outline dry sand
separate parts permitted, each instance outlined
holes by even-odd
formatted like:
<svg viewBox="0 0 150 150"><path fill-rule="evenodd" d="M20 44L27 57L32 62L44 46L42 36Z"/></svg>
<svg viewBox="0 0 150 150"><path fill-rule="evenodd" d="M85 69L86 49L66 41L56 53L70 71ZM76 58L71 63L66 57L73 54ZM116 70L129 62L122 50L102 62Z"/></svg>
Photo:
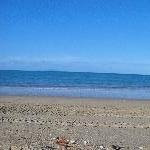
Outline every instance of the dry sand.
<svg viewBox="0 0 150 150"><path fill-rule="evenodd" d="M96 150L105 149L101 147L106 147L107 150L112 150L111 145L115 145L124 146L121 150L141 150L150 150L150 101L137 101L115 100L103 100L89 99L69 98L47 97L10 97L0 97L0 150L13 150L36 149L34 150L58 149L55 138L65 136L66 139L71 140L70 147L67 149L82 150Z"/></svg>

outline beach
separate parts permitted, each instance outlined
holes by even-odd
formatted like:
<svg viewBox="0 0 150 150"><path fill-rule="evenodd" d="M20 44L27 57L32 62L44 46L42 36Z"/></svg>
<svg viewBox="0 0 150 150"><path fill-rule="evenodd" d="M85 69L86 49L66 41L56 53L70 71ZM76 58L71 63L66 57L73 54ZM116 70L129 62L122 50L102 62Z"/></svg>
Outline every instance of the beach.
<svg viewBox="0 0 150 150"><path fill-rule="evenodd" d="M114 100L116 99L109 100L105 99L83 98L48 97L4 96L0 96L0 150L17 150L32 149L36 150L57 149L59 145L56 141L58 136L60 138L64 137L69 143L69 147L66 149L79 150L98 150L102 149L113 150L112 145L117 145L121 146L125 150L150 150L150 101L143 100Z"/></svg>

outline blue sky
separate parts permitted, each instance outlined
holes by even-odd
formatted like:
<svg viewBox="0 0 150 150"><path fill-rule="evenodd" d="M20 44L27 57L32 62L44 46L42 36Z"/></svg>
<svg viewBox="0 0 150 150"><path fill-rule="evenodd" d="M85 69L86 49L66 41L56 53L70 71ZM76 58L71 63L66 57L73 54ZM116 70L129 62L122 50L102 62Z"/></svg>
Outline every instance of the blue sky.
<svg viewBox="0 0 150 150"><path fill-rule="evenodd" d="M33 70L54 70L77 71L104 72L129 73L150 74L150 0L0 0L0 69L10 69Z"/></svg>

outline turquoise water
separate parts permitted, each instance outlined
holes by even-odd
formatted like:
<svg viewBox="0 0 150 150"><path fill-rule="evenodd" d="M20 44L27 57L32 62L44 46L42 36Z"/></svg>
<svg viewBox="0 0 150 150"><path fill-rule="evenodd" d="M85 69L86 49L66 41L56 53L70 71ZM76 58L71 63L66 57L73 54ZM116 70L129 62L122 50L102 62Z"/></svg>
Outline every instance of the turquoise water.
<svg viewBox="0 0 150 150"><path fill-rule="evenodd" d="M132 99L150 99L150 75L135 75L104 73L83 73L71 72L49 71L6 71L0 70L0 95L12 95L45 96L62 96L81 97L85 97L108 98L120 98L125 99L123 98Z"/></svg>

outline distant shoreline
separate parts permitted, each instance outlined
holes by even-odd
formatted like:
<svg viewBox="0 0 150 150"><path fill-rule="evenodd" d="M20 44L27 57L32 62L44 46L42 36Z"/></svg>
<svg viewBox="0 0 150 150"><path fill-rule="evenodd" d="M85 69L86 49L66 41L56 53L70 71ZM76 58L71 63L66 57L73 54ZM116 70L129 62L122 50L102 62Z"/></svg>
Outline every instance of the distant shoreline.
<svg viewBox="0 0 150 150"><path fill-rule="evenodd" d="M16 69L12 70L6 70L0 69L0 71L11 71L26 72L56 72L71 73L82 73L97 74L107 74L122 75L130 75L145 76L150 76L150 74L146 74L136 73L124 73L110 72L97 72L83 71L69 71L63 70L65 71L61 70L16 70L18 69L14 70Z"/></svg>

